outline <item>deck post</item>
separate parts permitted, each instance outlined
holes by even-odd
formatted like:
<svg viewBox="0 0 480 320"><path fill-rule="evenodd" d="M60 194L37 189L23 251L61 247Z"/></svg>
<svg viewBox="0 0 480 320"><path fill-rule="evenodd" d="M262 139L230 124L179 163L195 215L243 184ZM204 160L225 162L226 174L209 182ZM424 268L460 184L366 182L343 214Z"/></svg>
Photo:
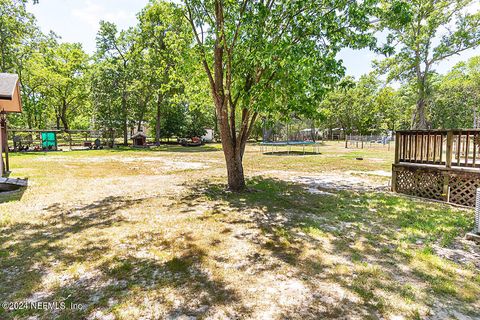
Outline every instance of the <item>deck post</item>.
<svg viewBox="0 0 480 320"><path fill-rule="evenodd" d="M445 172L443 175L443 188L442 197L443 197L445 202L449 202L450 195L449 194L450 190L449 189L449 172Z"/></svg>
<svg viewBox="0 0 480 320"><path fill-rule="evenodd" d="M452 164L453 140L453 132L454 131L450 130L447 132L446 151L446 168L451 168ZM449 202L450 195L449 194L450 191L449 186L449 172L445 172L444 174L443 185L443 189L442 196L444 199L444 201Z"/></svg>
<svg viewBox="0 0 480 320"><path fill-rule="evenodd" d="M394 164L392 167L392 178L391 187L391 191L395 193L397 192L397 172Z"/></svg>
<svg viewBox="0 0 480 320"><path fill-rule="evenodd" d="M452 150L453 140L453 132L454 131L450 130L447 132L446 155L446 168L451 168L452 164L452 156L453 148Z"/></svg>
<svg viewBox="0 0 480 320"><path fill-rule="evenodd" d="M396 165L400 163L400 148L401 136L400 132L396 132L395 135L395 155L394 164L392 167L392 174L391 191L396 193L397 191L397 172L395 166Z"/></svg>
<svg viewBox="0 0 480 320"><path fill-rule="evenodd" d="M397 164L400 162L400 134L401 133L397 132L395 134L395 158L394 163Z"/></svg>

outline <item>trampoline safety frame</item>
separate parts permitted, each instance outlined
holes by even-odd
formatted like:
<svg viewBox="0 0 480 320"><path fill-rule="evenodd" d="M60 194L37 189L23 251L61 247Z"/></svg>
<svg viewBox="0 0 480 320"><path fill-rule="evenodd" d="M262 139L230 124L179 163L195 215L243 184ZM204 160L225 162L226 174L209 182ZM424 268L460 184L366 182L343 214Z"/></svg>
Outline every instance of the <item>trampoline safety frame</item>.
<svg viewBox="0 0 480 320"><path fill-rule="evenodd" d="M303 155L306 155L307 149L310 145L312 148L312 153L316 154L320 154L319 149L320 145L315 142L311 141L280 141L278 142L262 142L260 145L260 152L263 154L268 153L270 148L270 153L277 152L279 148L287 146L287 156L292 152L292 146L302 146Z"/></svg>

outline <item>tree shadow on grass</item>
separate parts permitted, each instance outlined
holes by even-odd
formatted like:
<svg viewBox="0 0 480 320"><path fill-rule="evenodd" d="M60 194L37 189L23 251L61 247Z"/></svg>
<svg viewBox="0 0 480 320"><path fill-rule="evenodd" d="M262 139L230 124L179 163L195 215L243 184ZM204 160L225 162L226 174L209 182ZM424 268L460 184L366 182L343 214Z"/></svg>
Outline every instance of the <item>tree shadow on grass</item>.
<svg viewBox="0 0 480 320"><path fill-rule="evenodd" d="M201 205L208 205L209 211L194 216L191 227L200 226L212 219L218 224L218 238L210 243L213 248L226 236L239 241L248 241L259 250L248 255L239 268L242 273L260 278L267 272L277 272L286 266L291 270L291 277L309 289L313 297L302 305L284 309L281 318L323 318L346 317L356 314L359 318L386 317L397 312L414 319L416 306L407 312L397 306L408 302L426 306L441 302L453 310L470 311L478 299L478 270L474 271L475 279L464 270L458 275L456 265L444 264L430 249L430 244L451 239L471 226L471 212L385 193L342 191L331 190L333 195L314 195L307 192L302 184L258 177L249 181L249 193L228 193L222 185L205 182L189 186L189 193L180 199L179 206L171 214L183 215L182 208L194 211ZM0 309L0 319L25 318L36 315L45 318L82 319L98 312L97 317L110 316L158 318L187 316L208 317L210 311L217 306L234 309L236 313L248 318L252 307L240 298L243 284L229 278L213 277L203 264L210 257L209 248L198 244L195 231L187 231L167 237L160 228L156 231L136 229L136 218L129 215L150 198L134 199L119 197L109 197L92 204L68 208L58 202L44 208L44 219L10 225L0 228L0 301L21 301L28 298L38 301L64 301L85 304L86 310L25 310L9 311ZM323 289L317 283L328 284L346 292L343 297L331 296L333 289ZM93 270L72 273L64 279L65 270L91 264ZM148 302L162 306L158 313L142 314L149 307ZM132 231L126 235L111 235L121 228ZM45 283L53 274L58 281L45 288ZM231 289L231 283L238 283L238 289ZM233 229L244 229L239 233L232 233ZM222 255L211 259L229 259ZM170 292L174 298L170 298L163 293ZM252 232L252 226L261 232Z"/></svg>
<svg viewBox="0 0 480 320"><path fill-rule="evenodd" d="M461 235L472 227L473 216L471 211L459 210L446 205L411 199L389 193L328 190L332 195L317 195L306 192L305 185L270 178L256 177L248 181L249 191L241 193L233 193L226 191L223 185L206 182L190 186L191 193L183 198L184 205L194 207L206 199L213 204L208 214L198 219L212 219L227 224L255 224L262 233L251 241L282 263L290 266L295 272L295 278L302 279L313 291L317 280L336 284L359 299L346 299L332 303L321 299L313 302L300 311L285 311L284 317L298 317L302 314L307 318L339 316L347 311L365 317L384 317L393 312L403 313L407 317L415 318L432 306L442 302L453 310L476 316L480 315L473 307L474 302L478 303L480 291L479 270L442 260L431 250L431 246L439 243L446 246L456 237ZM458 274L459 267L467 270L468 276ZM326 257L335 262L323 262L322 257ZM307 255L312 249L316 254ZM233 211L241 214L228 214Z"/></svg>
<svg viewBox="0 0 480 320"><path fill-rule="evenodd" d="M115 223L120 223L123 219L116 214L117 209L130 205L127 202L117 198L109 197L99 202L71 210L63 208L60 203L52 204L44 209L52 215L47 216L43 221L35 223L24 222L5 227L0 234L0 243L6 258L1 260L2 277L1 282L6 285L0 288L0 296L3 301L12 301L12 298L27 297L32 289L38 285L43 275L42 265L55 260L67 261L72 258L65 254L58 242L71 235L95 228L107 228ZM99 246L99 250L104 249ZM26 278L23 282L21 278Z"/></svg>
<svg viewBox="0 0 480 320"><path fill-rule="evenodd" d="M85 309L45 310L26 309L22 310L8 310L0 307L0 319L26 318L33 315L42 318L75 319L83 319L97 311L102 315L111 314L117 315L120 310L116 306L123 305L137 308L146 302L142 299L152 298L166 308L161 314L151 315L152 318L177 317L181 315L204 316L214 305L234 304L246 314L249 311L243 308L233 290L227 288L223 281L212 279L201 266L206 253L194 243L193 238L188 234L182 234L180 239L168 240L163 238L161 233L144 232L138 235L130 236L119 243L120 238L101 237L103 233L115 227L134 225L123 212L149 199L128 199L121 197L109 197L88 205L71 208L66 208L60 203L55 203L43 209L48 213L42 221L23 222L0 228L0 301L20 301L65 302L68 307L72 303L81 304ZM177 253L162 259L143 253L143 249L155 242L161 242L160 246ZM158 291L163 289L178 293L183 299L176 305L156 295ZM85 265L91 265L94 269L87 272L75 272L75 268ZM56 281L45 287L45 281L52 277L56 277ZM65 275L65 270L74 269L71 275ZM91 239L84 237L91 233Z"/></svg>
<svg viewBox="0 0 480 320"><path fill-rule="evenodd" d="M85 304L91 310L95 308L102 315L112 314L119 317L117 306L124 306L121 308L137 308L145 303L145 298L154 299L151 303L163 304L168 309L160 314L145 315L149 318L164 318L168 317L177 318L181 316L203 317L211 308L220 305L238 303L238 299L233 289L227 289L223 282L211 279L208 273L202 269L201 263L206 253L193 244L189 244L187 248L182 248L182 254L164 261L146 257L136 257L132 255L116 256L103 262L98 268L100 272L91 277L79 279L66 285L59 286L56 290L43 299L47 301L62 301ZM66 319L84 317L89 310L64 310L61 315ZM177 294L175 298L179 303L173 303L156 294L159 290L166 289ZM174 247L175 243L167 243L168 246ZM245 315L249 312L245 309ZM136 317L133 313L130 317Z"/></svg>

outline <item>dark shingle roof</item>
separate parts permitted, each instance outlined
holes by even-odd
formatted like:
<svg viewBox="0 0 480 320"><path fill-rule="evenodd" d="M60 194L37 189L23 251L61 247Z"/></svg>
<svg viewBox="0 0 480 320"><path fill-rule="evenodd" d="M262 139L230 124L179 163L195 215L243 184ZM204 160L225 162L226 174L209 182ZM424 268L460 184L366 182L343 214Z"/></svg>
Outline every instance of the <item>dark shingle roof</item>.
<svg viewBox="0 0 480 320"><path fill-rule="evenodd" d="M133 139L134 139L138 137L142 137L146 138L147 137L145 133L141 131L138 132L130 138Z"/></svg>
<svg viewBox="0 0 480 320"><path fill-rule="evenodd" d="M0 73L0 99L5 100L12 100L18 80L18 75L14 74L2 73Z"/></svg>

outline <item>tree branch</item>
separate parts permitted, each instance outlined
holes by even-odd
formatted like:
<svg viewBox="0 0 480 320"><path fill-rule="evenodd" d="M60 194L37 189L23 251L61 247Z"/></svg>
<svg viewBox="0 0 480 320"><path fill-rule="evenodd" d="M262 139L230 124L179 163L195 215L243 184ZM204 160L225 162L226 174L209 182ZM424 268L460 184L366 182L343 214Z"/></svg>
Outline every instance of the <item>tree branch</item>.
<svg viewBox="0 0 480 320"><path fill-rule="evenodd" d="M206 56L202 41L201 40L196 29L191 10L190 6L186 2L187 13L188 11L188 16L184 15L187 20L190 24L193 32L197 41L197 43L202 54L202 61L203 65L208 77L212 90L216 87L215 84L212 73L208 64L206 60Z"/></svg>
<svg viewBox="0 0 480 320"><path fill-rule="evenodd" d="M241 25L243 16L246 10L247 2L248 4L249 0L244 0L241 7L238 23L237 23L232 41L229 51L232 52L235 45L236 41L238 37L239 32Z"/></svg>

